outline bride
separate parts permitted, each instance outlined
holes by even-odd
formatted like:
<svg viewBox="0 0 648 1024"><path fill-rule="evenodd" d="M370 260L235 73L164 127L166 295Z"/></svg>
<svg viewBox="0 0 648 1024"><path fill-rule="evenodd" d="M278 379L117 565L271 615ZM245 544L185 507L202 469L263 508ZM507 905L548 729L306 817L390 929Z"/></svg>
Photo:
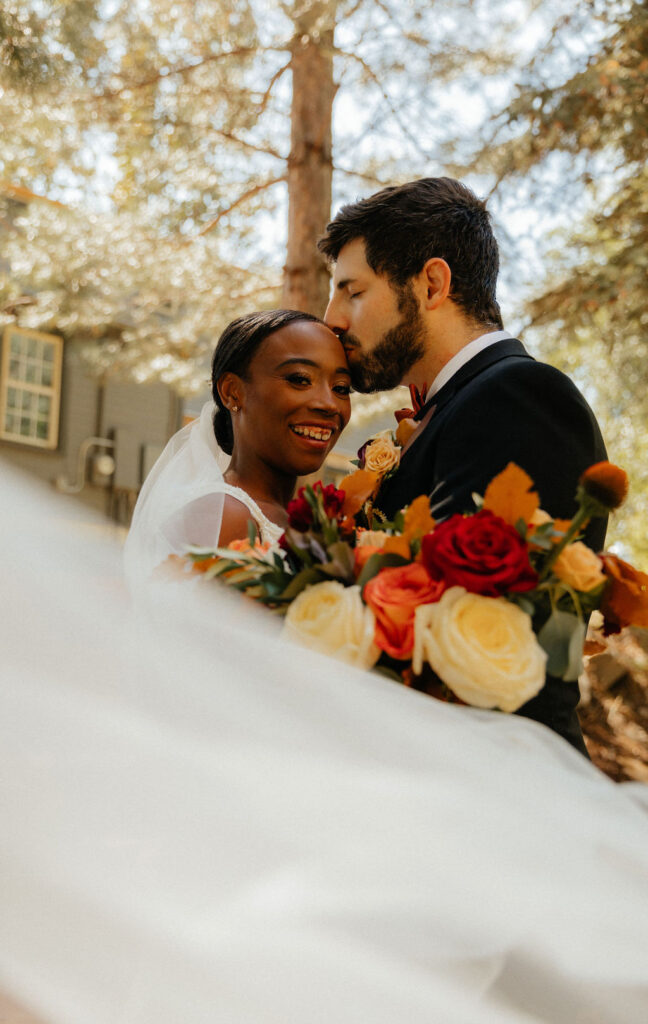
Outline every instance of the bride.
<svg viewBox="0 0 648 1024"><path fill-rule="evenodd" d="M291 310L273 310L245 315L230 323L217 342L212 365L212 403L205 404L199 419L173 436L145 482L139 497L125 549L126 572L131 588L146 580L169 555L183 553L188 546L213 547L246 537L248 520L254 519L263 542L276 542L287 524L286 505L292 497L298 477L317 472L350 418L350 376L343 347L337 337L313 315Z"/></svg>

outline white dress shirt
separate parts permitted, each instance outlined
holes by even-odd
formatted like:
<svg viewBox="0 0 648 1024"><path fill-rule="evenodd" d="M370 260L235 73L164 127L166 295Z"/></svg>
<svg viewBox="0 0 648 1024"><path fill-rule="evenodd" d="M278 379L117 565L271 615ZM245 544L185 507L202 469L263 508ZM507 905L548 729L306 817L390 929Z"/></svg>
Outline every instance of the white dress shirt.
<svg viewBox="0 0 648 1024"><path fill-rule="evenodd" d="M501 330L484 334L465 345L448 361L438 374L427 392L425 402L435 395L456 374L458 370L480 352L496 342L512 338L511 334L505 330Z"/></svg>

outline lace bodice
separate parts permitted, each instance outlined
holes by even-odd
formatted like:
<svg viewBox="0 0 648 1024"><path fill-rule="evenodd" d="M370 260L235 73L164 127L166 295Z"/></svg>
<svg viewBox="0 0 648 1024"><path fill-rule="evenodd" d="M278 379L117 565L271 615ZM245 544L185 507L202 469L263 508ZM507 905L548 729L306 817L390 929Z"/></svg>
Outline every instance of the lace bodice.
<svg viewBox="0 0 648 1024"><path fill-rule="evenodd" d="M234 498L246 506L258 527L261 541L265 543L276 544L284 531L283 528L272 522L262 511L258 505L250 495L242 489L229 484L223 481L220 490Z"/></svg>

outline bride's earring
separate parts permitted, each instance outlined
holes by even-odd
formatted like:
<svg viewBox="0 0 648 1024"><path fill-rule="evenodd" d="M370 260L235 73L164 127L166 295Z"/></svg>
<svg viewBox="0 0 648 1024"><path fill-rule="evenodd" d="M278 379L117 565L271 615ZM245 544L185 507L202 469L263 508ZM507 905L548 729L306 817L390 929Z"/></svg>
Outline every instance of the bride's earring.
<svg viewBox="0 0 648 1024"><path fill-rule="evenodd" d="M234 413L238 411L238 407L237 405L233 405L230 411Z"/></svg>

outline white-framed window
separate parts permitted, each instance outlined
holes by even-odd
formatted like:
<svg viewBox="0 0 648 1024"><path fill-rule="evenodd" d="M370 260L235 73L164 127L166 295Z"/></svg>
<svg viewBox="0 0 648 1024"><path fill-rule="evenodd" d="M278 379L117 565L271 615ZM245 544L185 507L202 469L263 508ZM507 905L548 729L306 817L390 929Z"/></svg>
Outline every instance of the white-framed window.
<svg viewBox="0 0 648 1024"><path fill-rule="evenodd" d="M0 374L0 439L48 449L56 448L58 440L63 339L55 335L9 326L3 332L2 359Z"/></svg>

